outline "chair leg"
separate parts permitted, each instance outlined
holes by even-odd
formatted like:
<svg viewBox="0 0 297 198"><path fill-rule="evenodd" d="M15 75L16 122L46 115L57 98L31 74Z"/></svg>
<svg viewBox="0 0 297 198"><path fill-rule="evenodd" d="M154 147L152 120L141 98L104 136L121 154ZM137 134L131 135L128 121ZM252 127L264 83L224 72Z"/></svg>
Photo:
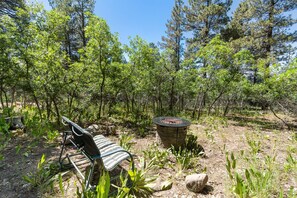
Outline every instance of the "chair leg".
<svg viewBox="0 0 297 198"><path fill-rule="evenodd" d="M89 186L93 177L94 169L95 165L95 161L92 161L91 164L91 169L88 175L86 183L86 188L87 190Z"/></svg>
<svg viewBox="0 0 297 198"><path fill-rule="evenodd" d="M64 135L63 137L63 141L61 150L59 158L60 169L62 169L62 161L63 163L62 157L65 146L67 135Z"/></svg>

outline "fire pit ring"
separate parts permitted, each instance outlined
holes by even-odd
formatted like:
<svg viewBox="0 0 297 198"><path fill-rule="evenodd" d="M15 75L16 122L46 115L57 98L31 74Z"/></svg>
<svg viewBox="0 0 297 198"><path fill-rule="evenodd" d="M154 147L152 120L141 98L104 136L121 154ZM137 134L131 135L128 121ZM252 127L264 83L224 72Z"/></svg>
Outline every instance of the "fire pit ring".
<svg viewBox="0 0 297 198"><path fill-rule="evenodd" d="M185 144L185 140L187 132L188 127L191 123L187 120L181 118L175 117L157 117L153 119L153 121L157 126L157 131L156 136L157 142L161 144L163 147L168 148L172 146L177 147L184 146Z"/></svg>

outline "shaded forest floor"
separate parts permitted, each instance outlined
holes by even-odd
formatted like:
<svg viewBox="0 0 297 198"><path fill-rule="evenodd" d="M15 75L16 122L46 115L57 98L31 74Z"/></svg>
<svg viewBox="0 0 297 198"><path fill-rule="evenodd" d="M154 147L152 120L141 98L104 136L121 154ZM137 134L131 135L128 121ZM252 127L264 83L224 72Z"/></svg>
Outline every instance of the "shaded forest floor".
<svg viewBox="0 0 297 198"><path fill-rule="evenodd" d="M150 171L150 175L157 175L160 180L170 180L173 184L171 189L164 191L155 192L152 197L233 197L230 189L232 185L226 169L226 152L229 153L233 152L237 159L237 166L240 169L252 167L249 161L245 161L243 155L247 156L257 149L254 154L259 161L264 160L269 156L275 159L273 163L276 169L275 175L279 178L275 184L275 188L282 187L285 195L290 189L297 193L297 164L295 168L296 172L286 172L283 167L287 163L288 151L293 157L293 159L297 159L297 139L295 131L288 131L284 125L271 114L258 113L253 115L230 115L226 121L219 118L207 118L199 123L192 123L188 132L198 137L197 144L203 147L205 155L196 159L194 167L189 170L178 171L174 164L170 167L161 168ZM0 150L1 154L0 167L0 197L14 198L19 197L62 197L61 192L57 186L49 193L42 192L35 190L22 179L24 175L35 171L42 154L46 154L46 160L57 162L59 155L60 147L58 143L48 143L44 140L34 140L25 133L16 134L8 141L4 142L2 136ZM188 174L206 172L209 178L206 188L200 193L196 194L188 191L185 185L185 178ZM141 157L144 151L151 147L155 143L155 139L156 128L152 126L149 130L149 134L143 138L133 138L132 152ZM76 187L79 182L74 171L69 171L63 182L65 192L65 197L76 197ZM116 135L110 135L109 138L115 141L119 141L118 135L124 131L132 131L134 129L123 127L116 127ZM293 124L295 121L293 117L282 117ZM139 160L135 160L137 165L139 164Z"/></svg>

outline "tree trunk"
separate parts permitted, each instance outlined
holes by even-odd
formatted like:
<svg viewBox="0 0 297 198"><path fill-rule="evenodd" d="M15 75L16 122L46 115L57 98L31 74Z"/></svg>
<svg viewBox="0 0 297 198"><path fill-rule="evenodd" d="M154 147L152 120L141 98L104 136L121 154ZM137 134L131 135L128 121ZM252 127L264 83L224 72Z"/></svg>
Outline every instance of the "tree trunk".
<svg viewBox="0 0 297 198"><path fill-rule="evenodd" d="M172 80L171 84L170 99L169 110L171 113L172 115L173 112L175 100L174 97L174 91L175 81L175 77L173 77Z"/></svg>
<svg viewBox="0 0 297 198"><path fill-rule="evenodd" d="M52 99L54 106L56 114L57 122L59 125L60 123L60 115L58 105L56 99L56 97L53 97Z"/></svg>
<svg viewBox="0 0 297 198"><path fill-rule="evenodd" d="M195 116L198 105L199 99L199 95L200 97L199 93L198 93L196 98L194 108L192 112L192 118L196 117Z"/></svg>
<svg viewBox="0 0 297 198"><path fill-rule="evenodd" d="M35 103L37 106L40 118L41 120L42 118L42 112L40 107L39 102L35 94L33 92L32 95L34 99Z"/></svg>
<svg viewBox="0 0 297 198"><path fill-rule="evenodd" d="M12 108L14 101L15 103L15 87L13 87L11 93L11 106Z"/></svg>
<svg viewBox="0 0 297 198"><path fill-rule="evenodd" d="M2 91L0 91L0 95L1 105L2 110L4 108L4 104L2 96Z"/></svg>

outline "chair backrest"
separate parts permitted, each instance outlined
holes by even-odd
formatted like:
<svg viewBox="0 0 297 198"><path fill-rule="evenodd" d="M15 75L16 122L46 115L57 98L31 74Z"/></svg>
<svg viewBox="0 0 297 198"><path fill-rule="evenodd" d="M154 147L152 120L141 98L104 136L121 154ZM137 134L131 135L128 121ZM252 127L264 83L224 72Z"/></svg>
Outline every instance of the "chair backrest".
<svg viewBox="0 0 297 198"><path fill-rule="evenodd" d="M90 157L100 155L100 152L94 141L94 140L91 134L81 127L67 118L63 116L62 119L63 120L68 124L72 132L72 135L74 139L75 143L79 148L83 148L83 151Z"/></svg>

